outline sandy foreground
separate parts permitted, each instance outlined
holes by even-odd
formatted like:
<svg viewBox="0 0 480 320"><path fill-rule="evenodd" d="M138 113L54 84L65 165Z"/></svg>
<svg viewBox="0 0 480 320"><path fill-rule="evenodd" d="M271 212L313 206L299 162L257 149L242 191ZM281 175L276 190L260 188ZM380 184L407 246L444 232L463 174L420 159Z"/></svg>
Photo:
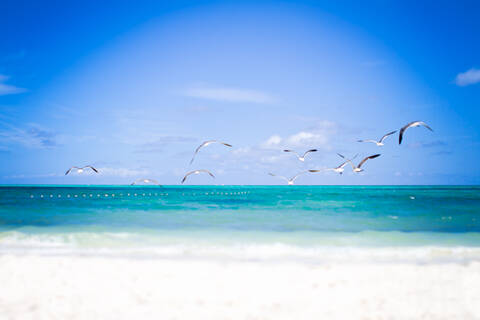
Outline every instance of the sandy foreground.
<svg viewBox="0 0 480 320"><path fill-rule="evenodd" d="M90 257L24 255L5 255L0 255L0 319L358 319L480 319L480 263L460 264L456 263L418 265L410 263L344 263L317 265L293 262L274 263L268 262L233 262L201 260L112 258L95 256Z"/></svg>

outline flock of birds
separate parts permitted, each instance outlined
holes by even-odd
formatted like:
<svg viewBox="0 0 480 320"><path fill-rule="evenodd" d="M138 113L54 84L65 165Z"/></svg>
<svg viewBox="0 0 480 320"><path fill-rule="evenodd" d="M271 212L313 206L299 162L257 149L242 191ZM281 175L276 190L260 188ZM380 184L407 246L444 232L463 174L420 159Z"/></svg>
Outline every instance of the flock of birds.
<svg viewBox="0 0 480 320"><path fill-rule="evenodd" d="M382 154L376 154L367 156L356 165L352 162L358 155L358 154L349 160L341 154L337 153L344 161L336 167L321 169L312 169L301 172L290 178L289 178L271 173L269 175L283 179L287 182L288 185L293 185L295 180L302 174L311 173L316 173L324 171L333 171L340 174L343 174L346 165L350 164L353 172L358 173L364 171L362 167L366 161L379 157ZM432 131L434 131L424 121L413 121L402 127L399 132L399 138L398 143L401 144L406 130L410 128L422 126ZM210 140L204 142L197 147L191 160L190 165L194 162L196 156L202 148L215 143L223 145L230 148L233 146L228 143L216 140ZM378 141L373 139L363 140L358 140L358 142L373 143L380 147L384 145L384 141L390 136L396 133L397 130L386 133ZM181 181L182 185L190 175L207 174L213 178L216 178L209 170L203 169L196 169L186 173ZM82 173L87 169L89 169L96 173L100 171L91 165L87 165L82 167L74 166L68 169L65 174L66 176L74 170L78 173ZM299 161L304 162L306 156L310 153L319 151L316 149L309 149L301 155L294 150L286 149L283 152L292 153L297 157ZM133 181L131 185L147 184L160 185L157 180L151 179L142 179L144 178Z"/></svg>

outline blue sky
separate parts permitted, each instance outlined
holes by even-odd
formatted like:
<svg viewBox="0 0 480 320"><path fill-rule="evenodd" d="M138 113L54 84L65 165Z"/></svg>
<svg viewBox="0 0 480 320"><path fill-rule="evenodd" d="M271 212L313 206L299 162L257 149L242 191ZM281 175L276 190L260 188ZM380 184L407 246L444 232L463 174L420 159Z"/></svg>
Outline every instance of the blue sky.
<svg viewBox="0 0 480 320"><path fill-rule="evenodd" d="M178 184L185 171L202 168L211 170L217 177L195 176L189 182L197 184L271 184L284 183L266 173L292 176L303 170L333 167L341 162L336 153L365 156L380 152L382 156L366 164L364 174L352 174L349 169L341 176L331 173L301 176L296 182L300 184L479 184L480 170L472 160L480 156L480 35L479 3L475 1L428 1L420 3L412 1L223 2L205 1L194 2L122 1L103 2L84 1L60 5L52 1L1 1L0 6L0 184L58 183L125 184L139 178L154 178L164 184ZM378 138L388 131L395 130L413 120L424 120L434 129L433 133L423 128L410 129L400 147L396 135L383 147L355 142L359 139ZM232 150L216 144L203 149L190 167L189 161L197 145L208 139L220 139L233 144ZM313 147L319 150L303 163L283 151L284 147L302 151ZM102 173L63 175L71 165L95 165Z"/></svg>

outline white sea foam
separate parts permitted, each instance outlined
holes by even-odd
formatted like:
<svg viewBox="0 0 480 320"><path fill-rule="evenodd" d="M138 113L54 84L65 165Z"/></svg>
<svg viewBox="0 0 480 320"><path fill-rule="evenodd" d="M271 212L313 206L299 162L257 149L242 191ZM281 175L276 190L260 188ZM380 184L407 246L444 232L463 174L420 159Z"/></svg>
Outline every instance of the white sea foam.
<svg viewBox="0 0 480 320"><path fill-rule="evenodd" d="M267 236L248 239L248 234L244 234L240 237L224 238L219 236L206 239L200 236L204 233L190 235L190 237L181 236L177 233L160 235L123 232L86 232L45 234L39 233L33 234L13 231L2 233L0 237L0 254L9 254L20 255L31 254L53 256L88 256L141 258L156 259L180 259L234 261L250 261L269 262L290 261L314 264L337 263L404 263L423 264L446 263L467 263L480 261L480 247L430 244L421 246L401 245L373 246L355 245L355 241L364 237L374 237L370 234L325 234L320 242L318 237L312 239L313 243L308 243L305 234L299 241L299 237L278 237L274 241ZM378 232L374 235L379 238Z"/></svg>

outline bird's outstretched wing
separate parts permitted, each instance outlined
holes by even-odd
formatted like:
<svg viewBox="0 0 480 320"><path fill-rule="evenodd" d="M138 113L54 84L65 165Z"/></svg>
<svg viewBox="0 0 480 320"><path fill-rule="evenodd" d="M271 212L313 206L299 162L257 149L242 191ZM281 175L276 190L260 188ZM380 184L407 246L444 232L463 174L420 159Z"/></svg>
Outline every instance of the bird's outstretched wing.
<svg viewBox="0 0 480 320"><path fill-rule="evenodd" d="M216 140L209 140L202 143L202 144L197 147L192 158L190 162L190 164L192 164L194 160L196 155L200 150L200 149L213 143L219 143L224 145L228 147L232 147L232 145L228 144L228 143Z"/></svg>
<svg viewBox="0 0 480 320"><path fill-rule="evenodd" d="M79 167L75 166L74 166L70 168L66 171L65 175L68 175L71 171L73 169L81 169Z"/></svg>
<svg viewBox="0 0 480 320"><path fill-rule="evenodd" d="M289 179L283 176L277 175L272 173L268 173L269 175L283 179L288 182L289 180Z"/></svg>
<svg viewBox="0 0 480 320"><path fill-rule="evenodd" d="M357 142L366 142L375 143L376 145L377 141L370 139L367 140L357 140Z"/></svg>
<svg viewBox="0 0 480 320"><path fill-rule="evenodd" d="M301 175L307 173L311 171L309 170L305 171L304 171L297 174L290 179L288 180L291 181L295 181L296 178Z"/></svg>
<svg viewBox="0 0 480 320"><path fill-rule="evenodd" d="M95 173L99 173L99 171L97 169L90 165L86 165L88 166L85 166L81 169L86 168L91 168Z"/></svg>
<svg viewBox="0 0 480 320"><path fill-rule="evenodd" d="M354 160L358 155L358 153L353 157L351 159L347 159L342 154L338 153L337 154L337 155L344 159L346 159L346 161L346 162L350 162L352 166L353 168L354 166L352 162L352 160Z"/></svg>
<svg viewBox="0 0 480 320"><path fill-rule="evenodd" d="M317 152L319 150L315 149L309 149L311 150L307 150L303 155L304 159L305 157L308 153L314 152Z"/></svg>
<svg viewBox="0 0 480 320"><path fill-rule="evenodd" d="M425 123L426 122L420 121L414 121L406 125L400 129L399 138L399 143L400 145L403 139L403 136L405 132L408 128L413 127L419 126L421 125L425 127L431 131L433 131L434 130Z"/></svg>
<svg viewBox="0 0 480 320"><path fill-rule="evenodd" d="M344 159L347 159L345 157L345 156L339 153L337 153L337 155ZM355 159L358 155L358 152L355 156L350 159L348 159L346 160L350 160L350 161Z"/></svg>
<svg viewBox="0 0 480 320"><path fill-rule="evenodd" d="M294 153L299 159L300 157L300 156L296 151L288 149L286 149L282 151L287 152Z"/></svg>
<svg viewBox="0 0 480 320"><path fill-rule="evenodd" d="M346 164L350 162L351 164L351 161L346 161L344 162L337 167L333 169L338 169L343 168Z"/></svg>
<svg viewBox="0 0 480 320"><path fill-rule="evenodd" d="M360 168L367 160L376 158L380 156L380 154L374 154L376 155L372 155L365 158L359 163L357 167Z"/></svg>
<svg viewBox="0 0 480 320"><path fill-rule="evenodd" d="M390 132L381 137L382 138L378 141L381 143L389 136L397 132L397 130Z"/></svg>
<svg viewBox="0 0 480 320"><path fill-rule="evenodd" d="M197 169L199 170L194 170L187 173L183 178L181 182L183 184L189 175L190 176L192 174L198 174L202 172L209 174L212 178L216 178L215 177L210 171L203 169Z"/></svg>
<svg viewBox="0 0 480 320"><path fill-rule="evenodd" d="M208 174L213 178L215 178L215 176L209 171L205 169L200 169L196 171L201 172L203 172Z"/></svg>

